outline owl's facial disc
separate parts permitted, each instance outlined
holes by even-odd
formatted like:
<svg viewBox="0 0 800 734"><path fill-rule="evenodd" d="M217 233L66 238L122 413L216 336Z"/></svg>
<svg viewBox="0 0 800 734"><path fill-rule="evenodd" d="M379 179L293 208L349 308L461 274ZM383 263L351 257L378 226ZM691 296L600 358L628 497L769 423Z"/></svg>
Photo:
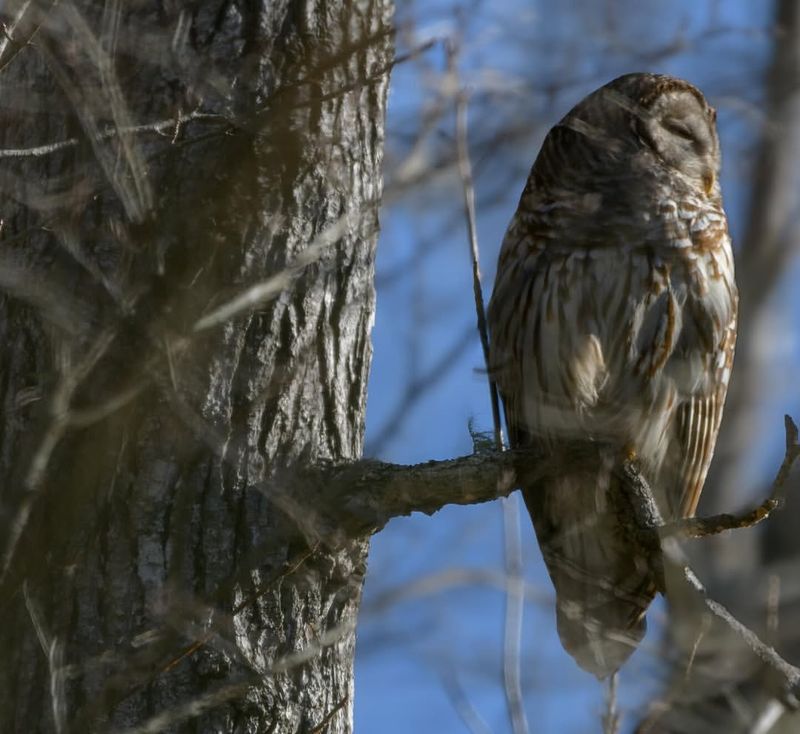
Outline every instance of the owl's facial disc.
<svg viewBox="0 0 800 734"><path fill-rule="evenodd" d="M714 111L701 102L691 91L680 90L663 94L653 104L641 124L642 137L664 163L687 178L707 196L713 191L718 167L718 142L714 126Z"/></svg>

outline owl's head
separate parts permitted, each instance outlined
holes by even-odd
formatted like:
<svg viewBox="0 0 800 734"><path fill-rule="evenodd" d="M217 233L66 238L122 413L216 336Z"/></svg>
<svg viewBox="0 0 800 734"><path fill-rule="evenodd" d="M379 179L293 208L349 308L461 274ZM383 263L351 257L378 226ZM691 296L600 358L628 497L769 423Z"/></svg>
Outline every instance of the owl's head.
<svg viewBox="0 0 800 734"><path fill-rule="evenodd" d="M699 90L688 82L670 76L647 73L633 73L615 79L584 98L552 131L542 150L542 162L537 164L545 175L555 173L563 182L565 169L580 172L572 183L603 181L609 188L615 181L632 196L631 178L647 190L647 181L662 187L667 180L673 185L709 196L717 196L716 180L720 163L719 143L716 131L716 114Z"/></svg>
<svg viewBox="0 0 800 734"><path fill-rule="evenodd" d="M684 81L669 77L657 77L644 86L652 88L642 96L638 113L633 116L633 126L643 143L648 146L663 163L681 174L709 195L714 188L719 168L719 145L716 129L716 112L707 102L699 90Z"/></svg>

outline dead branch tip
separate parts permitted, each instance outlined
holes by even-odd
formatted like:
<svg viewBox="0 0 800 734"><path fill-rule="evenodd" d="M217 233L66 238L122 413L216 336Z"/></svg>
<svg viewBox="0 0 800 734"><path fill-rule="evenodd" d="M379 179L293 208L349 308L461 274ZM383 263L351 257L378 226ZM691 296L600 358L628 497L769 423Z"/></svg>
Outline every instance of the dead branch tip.
<svg viewBox="0 0 800 734"><path fill-rule="evenodd" d="M794 451L800 451L800 443L798 440L798 428L790 415L786 414L784 417L786 436L786 452L788 454Z"/></svg>

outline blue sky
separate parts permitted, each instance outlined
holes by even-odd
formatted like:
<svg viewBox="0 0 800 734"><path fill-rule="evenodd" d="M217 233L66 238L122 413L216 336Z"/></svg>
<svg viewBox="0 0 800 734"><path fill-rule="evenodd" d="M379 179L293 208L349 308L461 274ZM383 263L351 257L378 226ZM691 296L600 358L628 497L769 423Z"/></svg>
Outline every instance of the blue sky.
<svg viewBox="0 0 800 734"><path fill-rule="evenodd" d="M744 224L745 180L761 88L759 81L770 48L769 3L686 1L667 4L651 1L545 3L512 1L490 10L491 3L401 5L400 28L415 28L400 35L400 51L428 38L463 33L459 61L460 81L474 92L470 112L485 293L488 299L499 243L545 131L589 91L623 72L653 70L684 76L705 90L718 109L724 161L723 188L734 239ZM387 145L387 196L378 255L378 304L368 408L367 446L382 459L405 463L453 457L471 452L470 421L485 431L492 425L474 320L469 261L459 181L453 169L443 164L400 192L397 185L414 160L438 162L452 145L452 116L446 112L423 144L413 147L420 122L436 103L446 59L439 45L420 58L397 67L392 74ZM409 732L467 732L444 682L456 680L491 732L509 732L501 685L503 593L486 578L503 570L502 509L499 502L473 507L447 508L431 518L419 516L394 520L373 541L357 646L355 720L358 734ZM556 636L551 590L528 518L523 512L521 527L526 578L530 586L523 631L523 685L532 732L598 731L604 691L592 678L578 669L561 649ZM649 615L651 633L623 671L620 696L630 726L637 707L658 684L658 634L664 606L656 605ZM782 448L779 417L789 407L777 401L764 407L765 431L753 452L763 459L749 463L754 480L778 464ZM424 376L449 353L454 355L438 378L402 416L387 436L386 426L403 400L411 375ZM775 377L786 380L786 363L798 364L797 336L776 348ZM507 127L516 132L502 138L491 156L484 155L482 143ZM776 295L776 314L785 313L792 297L788 288ZM569 81L559 92L549 89L553 80ZM406 598L387 602L402 591Z"/></svg>

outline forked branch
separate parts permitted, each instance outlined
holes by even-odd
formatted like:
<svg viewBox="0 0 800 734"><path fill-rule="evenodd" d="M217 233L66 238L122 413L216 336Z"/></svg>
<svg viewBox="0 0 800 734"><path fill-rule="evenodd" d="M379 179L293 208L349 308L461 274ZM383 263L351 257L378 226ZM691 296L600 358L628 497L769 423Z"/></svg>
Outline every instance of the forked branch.
<svg viewBox="0 0 800 734"><path fill-rule="evenodd" d="M720 514L702 518L689 518L664 525L661 530L662 537L673 536L688 538L698 538L718 534L725 531L752 527L768 517L772 511L782 506L785 498L787 479L794 464L800 456L800 441L798 441L798 429L790 416L785 415L786 445L784 459L773 482L770 495L762 502L750 510L737 514Z"/></svg>
<svg viewBox="0 0 800 734"><path fill-rule="evenodd" d="M330 542L336 534L351 537L379 532L391 518L420 512L431 515L449 504L474 504L508 496L518 485L520 472L529 475L555 471L559 467L546 467L541 455L526 449L515 449L503 452L488 450L444 461L432 461L415 465L401 465L367 459L345 464L322 463L296 471L280 472L270 480L256 487L287 512L297 515L298 522L319 541ZM767 499L754 508L737 514L716 515L706 518L689 518L664 524L647 482L632 459L622 464L620 474L630 502L632 531L647 545L646 537L653 534L662 541L671 538L699 538L729 530L751 527L764 519L783 502L788 475L800 456L797 425L786 415L786 452Z"/></svg>
<svg viewBox="0 0 800 734"><path fill-rule="evenodd" d="M285 512L293 516L310 544L336 545L345 539L379 532L391 518L416 512L432 514L448 504L473 504L507 496L520 482L520 476L550 471L541 457L528 450L517 449L503 452L490 450L450 460L407 466L365 460L343 465L323 464L304 469L299 473L283 472L258 488ZM697 538L752 526L764 519L783 503L788 476L800 456L800 443L796 424L786 416L786 452L768 498L754 508L741 513L686 519L664 524L649 485L633 461L625 461L620 468L621 483L631 510L631 536L650 561L660 583L660 590L671 594L676 591L695 600L694 608L721 621L735 632L757 656L783 677L790 702L800 691L800 670L786 661L720 604L708 596L704 587L686 561L676 541L680 538Z"/></svg>

